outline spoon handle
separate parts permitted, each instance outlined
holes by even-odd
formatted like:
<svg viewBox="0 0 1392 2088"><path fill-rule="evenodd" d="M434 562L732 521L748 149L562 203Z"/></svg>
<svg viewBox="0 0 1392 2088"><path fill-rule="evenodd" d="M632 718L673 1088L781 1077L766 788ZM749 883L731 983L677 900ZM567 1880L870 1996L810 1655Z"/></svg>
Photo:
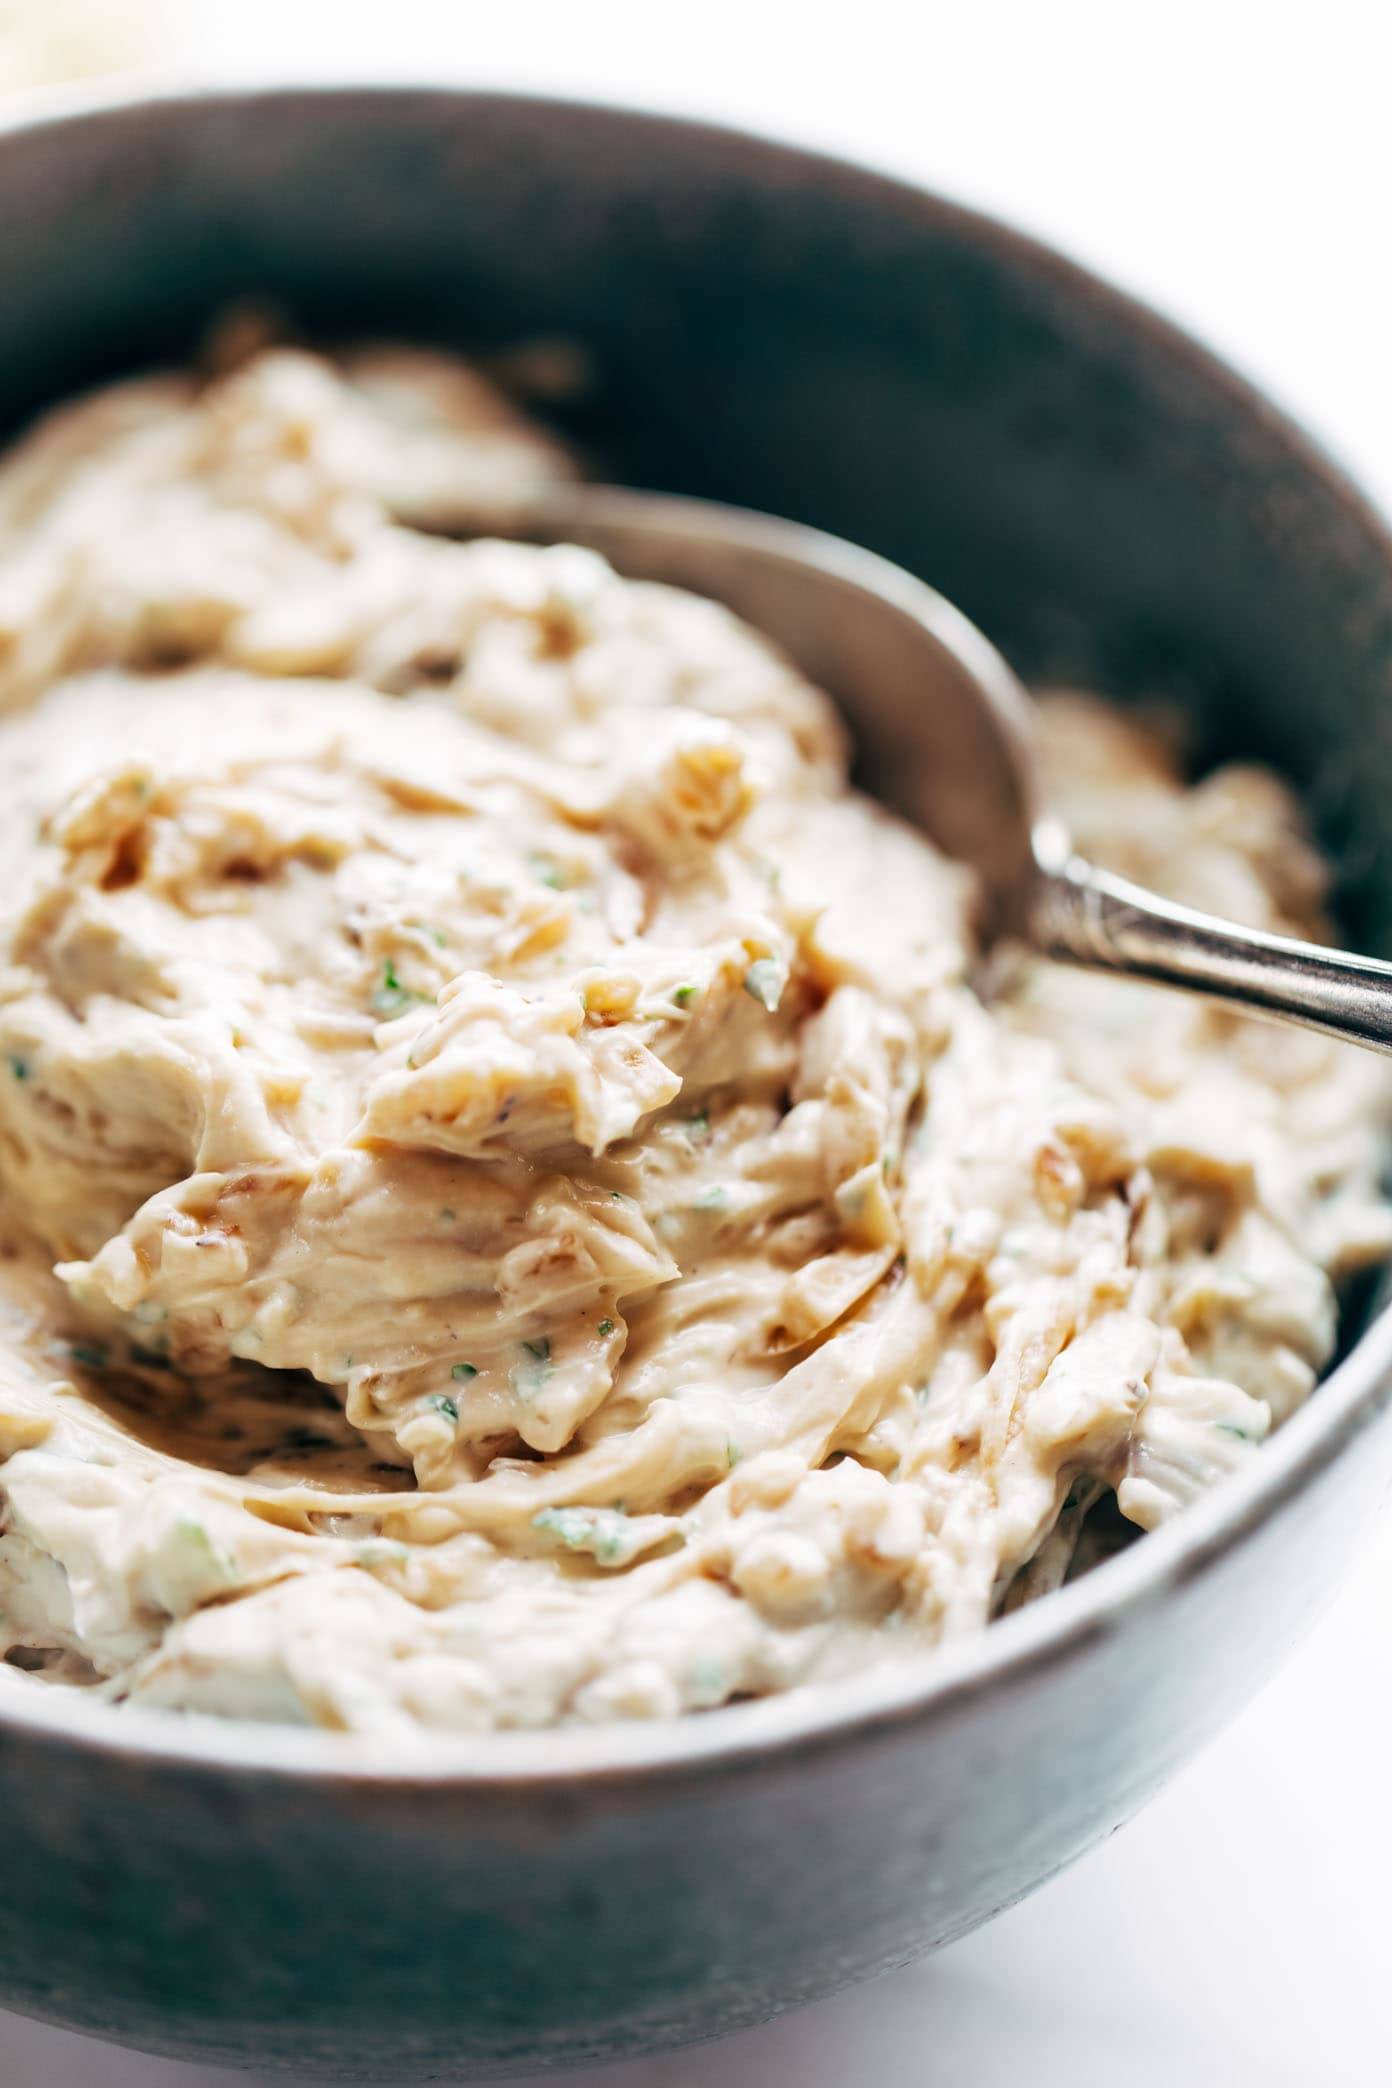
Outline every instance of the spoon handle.
<svg viewBox="0 0 1392 2088"><path fill-rule="evenodd" d="M1046 954L1087 966L1203 992L1254 1013L1290 1020L1392 1054L1392 964L1242 927L1165 900L1072 854L1042 864L1029 899L1029 941Z"/></svg>

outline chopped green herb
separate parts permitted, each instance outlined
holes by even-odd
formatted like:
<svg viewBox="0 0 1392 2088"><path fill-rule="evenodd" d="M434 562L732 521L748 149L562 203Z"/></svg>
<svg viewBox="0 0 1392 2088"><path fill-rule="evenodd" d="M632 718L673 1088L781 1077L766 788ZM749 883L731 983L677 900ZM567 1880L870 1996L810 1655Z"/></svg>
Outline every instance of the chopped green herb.
<svg viewBox="0 0 1392 2088"><path fill-rule="evenodd" d="M614 1319L605 1317L598 1325L598 1334L602 1337L606 1337L613 1333L615 1325Z"/></svg>
<svg viewBox="0 0 1392 2088"><path fill-rule="evenodd" d="M587 1552L602 1564L615 1564L623 1558L626 1547L625 1513L621 1508L593 1509L571 1507L544 1509L532 1518L533 1527L555 1537L569 1550Z"/></svg>
<svg viewBox="0 0 1392 2088"><path fill-rule="evenodd" d="M687 1138L693 1144L700 1144L709 1135L710 1121L708 1111L702 1108L687 1119L684 1127Z"/></svg>
<svg viewBox="0 0 1392 2088"><path fill-rule="evenodd" d="M460 1382L465 1382L472 1379L478 1375L477 1367L467 1362L458 1362L453 1365L451 1373L453 1379Z"/></svg>
<svg viewBox="0 0 1392 2088"><path fill-rule="evenodd" d="M152 1605L175 1617L186 1613L235 1584L239 1574L234 1558L220 1545L200 1521L189 1517L170 1521L158 1530L147 1534L143 1550L142 1587L148 1591Z"/></svg>
<svg viewBox="0 0 1392 2088"><path fill-rule="evenodd" d="M716 1210L727 1208L729 1200L726 1189L717 1183L704 1190L697 1199L696 1208Z"/></svg>
<svg viewBox="0 0 1392 2088"><path fill-rule="evenodd" d="M365 1541L358 1546L355 1555L355 1562L370 1572L382 1566L404 1563L409 1555L405 1545L393 1540L374 1538Z"/></svg>
<svg viewBox="0 0 1392 2088"><path fill-rule="evenodd" d="M719 1661L705 1660L694 1665L690 1671L689 1680L692 1693L699 1701L707 1703L715 1702L725 1695L728 1687L725 1668Z"/></svg>
<svg viewBox="0 0 1392 2088"><path fill-rule="evenodd" d="M731 1470L740 1462L743 1454L739 1446L732 1441L727 1441L726 1451L727 1465Z"/></svg>
<svg viewBox="0 0 1392 2088"><path fill-rule="evenodd" d="M1217 1431L1238 1440L1251 1441L1256 1439L1252 1431L1241 1425L1229 1422L1220 1421L1214 1424Z"/></svg>
<svg viewBox="0 0 1392 2088"><path fill-rule="evenodd" d="M514 1390L524 1397L531 1396L539 1392L552 1374L551 1347L550 1340L544 1337L534 1341L524 1341L519 1345L524 1359L509 1373Z"/></svg>
<svg viewBox="0 0 1392 2088"><path fill-rule="evenodd" d="M387 959L383 964L382 982L373 996L371 1004L374 1013L385 1020L394 1020L412 1007L426 1003L430 997L403 986L391 959Z"/></svg>
<svg viewBox="0 0 1392 2088"><path fill-rule="evenodd" d="M8 1056L9 1067L13 1077L18 1081L23 1082L28 1080L30 1076L30 1067L28 1061L20 1055L12 1054Z"/></svg>
<svg viewBox="0 0 1392 2088"><path fill-rule="evenodd" d="M190 1580L196 1576L206 1581L210 1578L224 1583L234 1579L236 1572L235 1561L213 1538L201 1522L190 1518L181 1518L175 1522L171 1534L175 1544L186 1556L182 1562L188 1567Z"/></svg>
<svg viewBox="0 0 1392 2088"><path fill-rule="evenodd" d="M452 1423L457 1423L459 1416L458 1406L452 1398L443 1394L432 1394L426 1403Z"/></svg>
<svg viewBox="0 0 1392 2088"><path fill-rule="evenodd" d="M542 852L535 852L528 857L529 867L542 883L555 890L562 890L566 888L567 881L564 870L554 857Z"/></svg>
<svg viewBox="0 0 1392 2088"><path fill-rule="evenodd" d="M743 979L743 989L768 1010L774 1011L779 1003L785 982L784 968L773 956L756 959L748 968Z"/></svg>
<svg viewBox="0 0 1392 2088"><path fill-rule="evenodd" d="M700 997L700 988L694 984L684 984L673 990L672 999L675 1005L680 1008L685 1008Z"/></svg>
<svg viewBox="0 0 1392 2088"><path fill-rule="evenodd" d="M70 1353L74 1360L85 1367L98 1370L107 1368L109 1357L108 1350L105 1344L77 1341L69 1345Z"/></svg>

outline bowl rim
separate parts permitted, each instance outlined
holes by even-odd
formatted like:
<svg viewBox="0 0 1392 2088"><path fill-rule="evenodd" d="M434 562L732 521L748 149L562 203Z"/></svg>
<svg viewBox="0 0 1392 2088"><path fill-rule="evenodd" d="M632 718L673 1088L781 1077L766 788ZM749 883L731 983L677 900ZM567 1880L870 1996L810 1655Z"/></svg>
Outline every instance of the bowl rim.
<svg viewBox="0 0 1392 2088"><path fill-rule="evenodd" d="M1351 1448L1392 1402L1392 1309L1383 1309L1298 1411L1248 1464L1176 1518L1070 1585L966 1638L836 1681L669 1720L473 1733L424 1732L399 1727L354 1733L111 1704L77 1691L0 1687L0 1742L39 1737L106 1760L395 1791L451 1785L482 1794L670 1781L711 1769L774 1766L889 1730L951 1717L971 1699L1000 1697L1067 1663L1090 1643L1145 1624L1150 1610L1213 1569ZM1326 446L1233 366L1135 294L1119 289L1051 243L909 179L772 132L598 97L403 79L295 77L147 77L33 90L0 119L0 154L27 135L42 138L148 110L199 112L301 102L394 110L422 104L491 108L683 139L694 149L940 225L1137 336L1262 430L1306 480L1316 481L1392 575L1392 532L1379 509Z"/></svg>

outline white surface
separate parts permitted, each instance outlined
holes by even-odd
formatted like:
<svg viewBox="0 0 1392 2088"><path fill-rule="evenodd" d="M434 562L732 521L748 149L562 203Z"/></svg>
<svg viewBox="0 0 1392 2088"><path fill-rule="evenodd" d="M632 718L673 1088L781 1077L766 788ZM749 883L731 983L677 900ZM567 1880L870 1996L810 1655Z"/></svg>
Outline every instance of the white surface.
<svg viewBox="0 0 1392 2088"><path fill-rule="evenodd" d="M1392 29L1381 0L1326 0L1317 15L1270 0L1177 0L1140 9L1094 0L856 1L825 31L826 8L705 0L697 8L539 0L484 10L463 0L398 0L355 8L326 0L174 0L185 57L219 72L323 69L536 86L722 116L855 153L1013 217L1164 306L1253 373L1325 435L1384 499L1392 498L1387 211L1392 172L1386 102ZM1392 2078L1392 1783L1388 1770L1392 1518L1386 1518L1358 1579L1267 1693L1132 1826L1021 1907L925 1965L702 2052L566 2077L578 2088L997 2088L1377 2088ZM0 2088L209 2088L237 2077L133 2057L0 2017Z"/></svg>

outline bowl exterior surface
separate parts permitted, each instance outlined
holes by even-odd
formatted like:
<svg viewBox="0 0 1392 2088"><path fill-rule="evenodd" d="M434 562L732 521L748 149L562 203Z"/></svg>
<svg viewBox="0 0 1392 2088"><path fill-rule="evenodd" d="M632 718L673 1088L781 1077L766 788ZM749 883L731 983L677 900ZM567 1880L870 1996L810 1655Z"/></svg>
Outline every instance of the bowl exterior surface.
<svg viewBox="0 0 1392 2088"><path fill-rule="evenodd" d="M728 499L820 524L897 558L958 600L1024 669L1185 703L1202 749L1240 746L1300 776L1346 863L1353 930L1374 946L1392 943L1392 558L1375 516L1277 414L1172 331L1037 246L898 185L773 145L662 119L480 94L345 91L154 100L0 135L0 418L8 427L75 387L188 349L218 309L245 292L271 298L306 332L416 335L487 354L529 337L560 335L583 346L594 378L563 418L607 476ZM1084 1627L919 1700L762 1749L739 1745L579 1778L324 1774L121 1745L99 1719L87 1734L0 1715L0 2003L150 2049L367 2079L461 2078L644 2050L741 2026L951 1939L1023 1894L1123 1820L1272 1668L1335 1585L1392 1464L1380 1357L1365 1346L1344 1363L1357 1395L1325 1430L1311 1409L1309 1468L1257 1513L1234 1517L1114 1612L1094 1603Z"/></svg>

